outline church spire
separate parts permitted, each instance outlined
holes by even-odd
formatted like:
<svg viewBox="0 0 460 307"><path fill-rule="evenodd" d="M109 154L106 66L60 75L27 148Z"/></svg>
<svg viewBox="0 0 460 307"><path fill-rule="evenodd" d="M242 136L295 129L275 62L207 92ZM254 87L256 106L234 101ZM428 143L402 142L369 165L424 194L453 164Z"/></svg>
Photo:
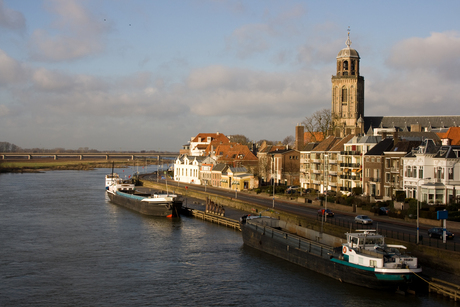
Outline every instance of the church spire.
<svg viewBox="0 0 460 307"><path fill-rule="evenodd" d="M350 27L348 27L348 31L346 32L348 32L348 36L346 42L347 47L350 48L352 41L351 43L350 36Z"/></svg>

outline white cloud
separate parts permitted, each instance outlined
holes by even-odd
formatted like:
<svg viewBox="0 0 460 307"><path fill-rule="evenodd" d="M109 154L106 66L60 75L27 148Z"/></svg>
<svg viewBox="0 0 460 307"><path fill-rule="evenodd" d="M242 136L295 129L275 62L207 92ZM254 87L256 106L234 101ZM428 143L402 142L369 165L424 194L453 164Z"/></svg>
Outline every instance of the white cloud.
<svg viewBox="0 0 460 307"><path fill-rule="evenodd" d="M19 83L25 78L27 74L27 70L24 66L14 59L7 55L4 51L0 49L0 85L10 85L14 84Z"/></svg>
<svg viewBox="0 0 460 307"><path fill-rule="evenodd" d="M102 20L98 20L93 16L82 6L80 2L71 0L67 1L49 0L47 8L56 15L56 20L51 24L49 29L36 29L32 34L29 45L32 58L42 61L67 61L77 59L102 52L105 48L104 37L107 27L103 24Z"/></svg>
<svg viewBox="0 0 460 307"><path fill-rule="evenodd" d="M366 76L366 115L435 115L458 114L458 97L460 97L460 88L458 87L460 63L460 38L458 32L447 32L443 33L431 33L431 37L423 38L412 38L399 42L394 46L385 62L387 66L385 72L370 68L371 75Z"/></svg>
<svg viewBox="0 0 460 307"><path fill-rule="evenodd" d="M416 37L404 40L396 44L392 49L387 62L393 69L409 72L417 72L425 74L433 74L444 79L460 79L460 33L454 31L439 33L433 32L428 38L420 38Z"/></svg>

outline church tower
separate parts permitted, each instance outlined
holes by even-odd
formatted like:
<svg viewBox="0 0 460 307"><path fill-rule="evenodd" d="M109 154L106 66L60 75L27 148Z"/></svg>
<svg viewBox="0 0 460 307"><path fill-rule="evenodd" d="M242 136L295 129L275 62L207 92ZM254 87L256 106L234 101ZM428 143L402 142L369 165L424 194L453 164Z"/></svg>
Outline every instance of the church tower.
<svg viewBox="0 0 460 307"><path fill-rule="evenodd" d="M360 57L356 50L351 48L350 32L348 30L348 37L346 41L346 47L339 52L337 56L337 71L335 76L332 76L332 109L331 107L332 116L335 120L335 135L340 136L344 136L351 133L359 135L362 130L361 125L364 117L364 78L359 74L360 62Z"/></svg>

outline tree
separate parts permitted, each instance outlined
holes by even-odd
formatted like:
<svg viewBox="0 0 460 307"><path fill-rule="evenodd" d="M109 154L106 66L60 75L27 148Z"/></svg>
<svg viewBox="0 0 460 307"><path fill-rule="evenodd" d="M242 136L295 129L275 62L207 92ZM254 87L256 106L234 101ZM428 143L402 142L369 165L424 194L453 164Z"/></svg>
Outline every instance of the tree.
<svg viewBox="0 0 460 307"><path fill-rule="evenodd" d="M284 139L282 143L285 145L293 146L295 141L295 138L291 135L289 136L288 136Z"/></svg>
<svg viewBox="0 0 460 307"><path fill-rule="evenodd" d="M249 145L251 144L251 140L248 138L246 136L237 134L238 135L232 135L227 137L229 138L231 142L238 143L242 145Z"/></svg>
<svg viewBox="0 0 460 307"><path fill-rule="evenodd" d="M310 133L313 141L316 141L315 133L321 133L324 138L330 134L331 132L335 130L337 120L336 116L331 113L330 109L324 109L314 112L310 117L306 117L304 121L302 122L305 127L305 131Z"/></svg>

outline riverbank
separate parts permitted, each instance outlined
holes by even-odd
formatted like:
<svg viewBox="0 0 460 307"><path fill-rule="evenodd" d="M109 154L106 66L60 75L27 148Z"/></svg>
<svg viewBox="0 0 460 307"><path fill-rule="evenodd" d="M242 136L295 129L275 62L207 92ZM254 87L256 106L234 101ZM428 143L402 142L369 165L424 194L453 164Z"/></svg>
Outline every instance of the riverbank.
<svg viewBox="0 0 460 307"><path fill-rule="evenodd" d="M111 168L113 164L115 168L121 168L133 165L133 161L119 160L104 161L98 160L80 160L74 159L56 160L49 158L51 159L22 160L0 160L0 173L36 173L54 170L93 170L97 168ZM150 162L148 164L156 164Z"/></svg>

